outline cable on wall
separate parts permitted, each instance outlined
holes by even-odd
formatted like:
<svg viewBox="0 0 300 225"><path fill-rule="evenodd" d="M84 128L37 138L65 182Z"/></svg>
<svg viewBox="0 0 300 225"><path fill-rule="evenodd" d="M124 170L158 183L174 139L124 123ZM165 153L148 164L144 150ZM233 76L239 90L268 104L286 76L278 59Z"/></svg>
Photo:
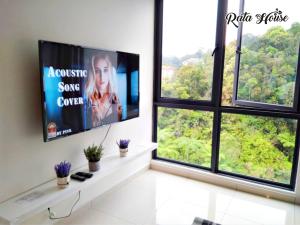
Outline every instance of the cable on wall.
<svg viewBox="0 0 300 225"><path fill-rule="evenodd" d="M110 130L110 129L112 125L112 123L110 123L106 133L100 144L102 145L106 139ZM105 114L104 119L106 117L108 112L112 106L112 103L107 110Z"/></svg>
<svg viewBox="0 0 300 225"><path fill-rule="evenodd" d="M109 132L112 125L113 124L109 124L109 126L105 135L101 142L101 146L103 144L107 137Z"/></svg>

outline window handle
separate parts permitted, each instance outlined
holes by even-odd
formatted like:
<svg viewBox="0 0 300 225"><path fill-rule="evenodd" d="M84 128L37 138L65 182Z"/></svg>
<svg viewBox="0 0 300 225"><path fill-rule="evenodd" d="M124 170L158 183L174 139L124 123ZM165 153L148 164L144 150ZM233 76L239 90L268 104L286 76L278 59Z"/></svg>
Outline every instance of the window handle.
<svg viewBox="0 0 300 225"><path fill-rule="evenodd" d="M242 54L241 49L236 49L236 54Z"/></svg>
<svg viewBox="0 0 300 225"><path fill-rule="evenodd" d="M217 51L219 47L217 45L213 51L211 56L214 56L215 52Z"/></svg>

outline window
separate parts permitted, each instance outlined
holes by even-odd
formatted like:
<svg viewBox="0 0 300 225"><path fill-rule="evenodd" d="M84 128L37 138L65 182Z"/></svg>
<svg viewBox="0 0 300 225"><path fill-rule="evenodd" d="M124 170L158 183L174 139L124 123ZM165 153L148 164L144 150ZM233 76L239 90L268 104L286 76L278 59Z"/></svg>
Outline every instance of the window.
<svg viewBox="0 0 300 225"><path fill-rule="evenodd" d="M154 106L154 120L153 139L159 143L159 148L153 153L153 158L207 170L222 175L261 183L291 190L295 188L297 163L299 151L299 130L300 108L298 104L299 94L299 62L300 20L296 0L274 1L282 11L290 16L289 24L281 26L245 23L238 28L226 24L225 18L227 12L239 12L240 3L253 14L273 11L272 5L256 0L218 0L214 1L202 0L156 0Z"/></svg>
<svg viewBox="0 0 300 225"><path fill-rule="evenodd" d="M158 122L157 127L159 147L157 151L158 156L164 158L197 165L204 167L210 167L211 163L211 151L212 135L213 117L213 113L194 110L159 107L158 110Z"/></svg>
<svg viewBox="0 0 300 225"><path fill-rule="evenodd" d="M188 99L193 100L205 100L210 101L212 92L212 83L214 59L211 55L215 47L215 31L217 15L217 0L206 1L206 4L202 4L202 1L196 0L164 0L163 12L163 34L161 78L161 96L168 98ZM207 21L206 14L199 13L199 8L203 11L209 12L211 20Z"/></svg>
<svg viewBox="0 0 300 225"><path fill-rule="evenodd" d="M230 172L272 181L280 183L289 184L290 182L295 145L295 137L297 121L293 119L258 116L222 113L219 160L219 170Z"/></svg>
<svg viewBox="0 0 300 225"><path fill-rule="evenodd" d="M297 5L299 1L293 0L284 1L280 0L275 0L271 3L278 8L273 10L275 14L289 15L289 19L285 22L279 23L264 23L260 24L252 23L241 23L239 26L239 34L236 48L235 83L235 92L234 100L237 105L241 105L268 108L288 108L292 109L297 107L297 101L295 93L296 89L297 74L300 34L300 16L293 6ZM269 12L270 8L269 4L263 4L258 0L245 0L241 7L242 12L247 12L253 15L257 14L257 5L260 5L260 12Z"/></svg>

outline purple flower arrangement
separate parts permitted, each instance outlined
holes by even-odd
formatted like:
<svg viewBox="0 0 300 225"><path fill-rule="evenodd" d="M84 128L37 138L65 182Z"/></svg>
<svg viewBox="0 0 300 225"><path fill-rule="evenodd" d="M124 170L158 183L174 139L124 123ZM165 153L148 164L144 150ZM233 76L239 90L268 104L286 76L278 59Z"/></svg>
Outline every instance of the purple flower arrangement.
<svg viewBox="0 0 300 225"><path fill-rule="evenodd" d="M71 163L67 161L64 161L59 164L55 165L54 169L55 169L56 174L58 178L63 178L68 176L70 171L71 165Z"/></svg>
<svg viewBox="0 0 300 225"><path fill-rule="evenodd" d="M128 148L128 147L130 140L128 139L120 139L119 143L118 141L117 144L118 145L120 149L124 149Z"/></svg>

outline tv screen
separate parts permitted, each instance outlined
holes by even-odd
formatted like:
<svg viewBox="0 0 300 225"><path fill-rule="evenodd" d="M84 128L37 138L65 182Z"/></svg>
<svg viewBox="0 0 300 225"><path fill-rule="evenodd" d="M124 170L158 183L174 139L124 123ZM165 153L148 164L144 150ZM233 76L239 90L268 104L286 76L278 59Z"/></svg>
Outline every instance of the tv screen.
<svg viewBox="0 0 300 225"><path fill-rule="evenodd" d="M42 95L43 125L44 141L48 141L92 129L103 125L134 118L139 116L139 55L135 54L116 51L111 51L88 48L67 44L58 43L46 41L39 41L39 52Z"/></svg>

